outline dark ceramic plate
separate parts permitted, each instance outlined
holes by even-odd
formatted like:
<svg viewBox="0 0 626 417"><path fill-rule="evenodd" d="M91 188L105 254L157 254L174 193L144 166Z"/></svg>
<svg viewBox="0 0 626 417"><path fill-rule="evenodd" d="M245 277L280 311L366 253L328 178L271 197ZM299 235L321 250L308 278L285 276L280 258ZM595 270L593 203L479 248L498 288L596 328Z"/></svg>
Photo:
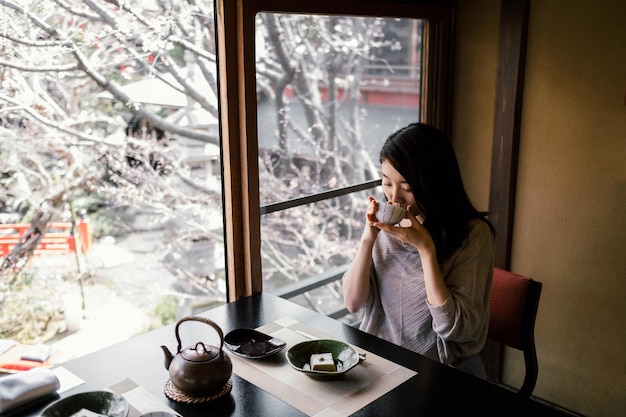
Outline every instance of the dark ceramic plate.
<svg viewBox="0 0 626 417"><path fill-rule="evenodd" d="M356 349L350 345L341 341L329 339L320 339L316 340L305 341L297 344L288 349L286 356L289 363L293 368L314 378L325 379L329 379L339 377L343 375L359 363L361 359ZM311 369L310 362L311 354L332 353L333 359L336 367L336 371L329 371L315 370Z"/></svg>
<svg viewBox="0 0 626 417"><path fill-rule="evenodd" d="M126 417L129 411L129 404L123 396L107 391L93 391L73 395L56 401L45 408L41 414L41 417L70 417L84 409L92 412L111 417Z"/></svg>
<svg viewBox="0 0 626 417"><path fill-rule="evenodd" d="M267 357L276 353L285 348L286 344L283 340L273 337L253 329L242 328L236 329L228 333L224 338L224 344L234 354L241 357L251 359L255 359Z"/></svg>

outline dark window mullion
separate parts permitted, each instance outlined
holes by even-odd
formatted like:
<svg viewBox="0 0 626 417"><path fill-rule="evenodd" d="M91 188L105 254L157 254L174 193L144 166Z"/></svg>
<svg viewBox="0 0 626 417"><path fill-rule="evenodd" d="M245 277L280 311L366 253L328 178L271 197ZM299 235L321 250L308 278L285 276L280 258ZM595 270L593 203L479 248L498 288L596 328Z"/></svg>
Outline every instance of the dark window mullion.
<svg viewBox="0 0 626 417"><path fill-rule="evenodd" d="M261 215L269 214L275 212L300 206L324 200L338 197L360 191L377 187L381 184L381 180L379 179L347 187L327 191L320 193L310 195L267 205L261 207L260 210Z"/></svg>

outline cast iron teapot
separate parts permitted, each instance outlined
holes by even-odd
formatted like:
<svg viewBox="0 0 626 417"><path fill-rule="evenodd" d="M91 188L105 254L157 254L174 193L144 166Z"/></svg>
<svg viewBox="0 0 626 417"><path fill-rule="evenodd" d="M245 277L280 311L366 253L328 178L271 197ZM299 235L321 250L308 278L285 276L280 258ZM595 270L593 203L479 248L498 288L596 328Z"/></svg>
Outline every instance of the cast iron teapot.
<svg viewBox="0 0 626 417"><path fill-rule="evenodd" d="M166 346L161 346L165 356L165 366L169 371L170 379L174 386L183 392L193 396L207 396L217 392L225 386L232 374L232 363L230 357L223 351L224 337L221 328L211 320L201 317L186 317L179 320L175 327L175 333L178 344L178 349L176 355L172 355ZM198 321L212 326L218 333L221 341L219 349L199 341L194 345L181 350L182 345L179 333L179 325L186 321Z"/></svg>

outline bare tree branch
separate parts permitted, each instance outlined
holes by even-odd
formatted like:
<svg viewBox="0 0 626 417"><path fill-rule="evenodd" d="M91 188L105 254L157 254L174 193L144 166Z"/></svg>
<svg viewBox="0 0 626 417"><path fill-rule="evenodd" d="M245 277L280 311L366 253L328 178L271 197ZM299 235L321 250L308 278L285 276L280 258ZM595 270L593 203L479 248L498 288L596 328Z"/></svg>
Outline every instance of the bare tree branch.
<svg viewBox="0 0 626 417"><path fill-rule="evenodd" d="M45 73L52 72L62 72L75 71L79 69L79 66L76 64L69 64L62 66L37 66L21 65L12 61L7 61L0 59L0 66L12 68L22 71L35 72Z"/></svg>

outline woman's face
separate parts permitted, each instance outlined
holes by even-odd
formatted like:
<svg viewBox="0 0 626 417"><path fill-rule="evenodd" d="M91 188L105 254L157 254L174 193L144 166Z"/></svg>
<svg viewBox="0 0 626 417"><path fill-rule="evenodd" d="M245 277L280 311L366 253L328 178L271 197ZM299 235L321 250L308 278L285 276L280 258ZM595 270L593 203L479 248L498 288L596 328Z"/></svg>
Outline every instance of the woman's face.
<svg viewBox="0 0 626 417"><path fill-rule="evenodd" d="M399 205L404 208L410 205L411 207L411 212L416 216L422 214L408 183L404 178L387 160L383 160L382 165L382 185L383 191L388 201Z"/></svg>

